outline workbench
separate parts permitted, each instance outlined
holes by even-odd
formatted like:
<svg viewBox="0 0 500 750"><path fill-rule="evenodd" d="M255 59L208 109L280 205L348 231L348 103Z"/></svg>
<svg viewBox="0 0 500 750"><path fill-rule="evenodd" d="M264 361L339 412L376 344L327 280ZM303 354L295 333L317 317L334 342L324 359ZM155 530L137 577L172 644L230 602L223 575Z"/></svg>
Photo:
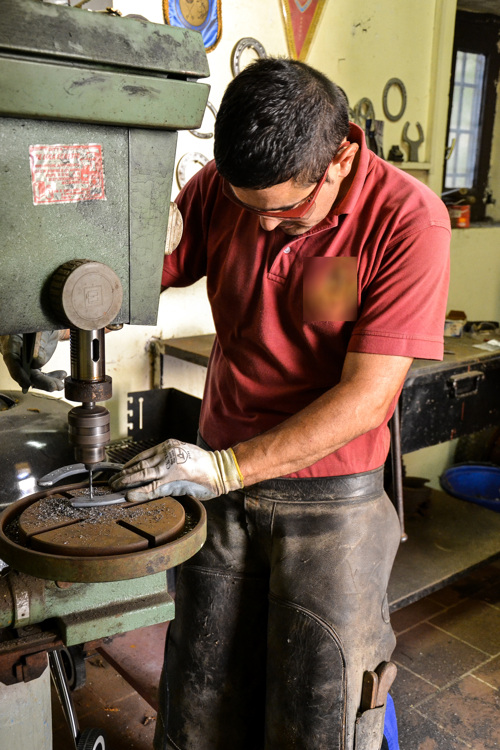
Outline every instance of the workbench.
<svg viewBox="0 0 500 750"><path fill-rule="evenodd" d="M398 443L403 454L500 424L500 353L478 349L473 345L481 342L470 337L445 338L445 353L443 361L415 360L408 373L399 402L400 429L392 429L392 441ZM500 556L500 514L454 498L443 492L433 490L428 501L415 503L416 494L405 490L405 517L408 540L400 547L389 586L389 599L393 611L409 604L444 586L474 567ZM154 342L154 384L157 389L164 386L163 372L168 370L168 356L203 367L207 366L215 335L210 334ZM162 420L161 407L157 402L154 411L159 424ZM168 413L172 413L172 396Z"/></svg>

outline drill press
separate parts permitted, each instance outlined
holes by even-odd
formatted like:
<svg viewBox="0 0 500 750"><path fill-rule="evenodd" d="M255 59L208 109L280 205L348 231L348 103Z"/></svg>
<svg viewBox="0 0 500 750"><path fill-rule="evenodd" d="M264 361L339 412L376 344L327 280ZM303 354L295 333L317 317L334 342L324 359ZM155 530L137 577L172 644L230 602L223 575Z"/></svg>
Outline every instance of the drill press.
<svg viewBox="0 0 500 750"><path fill-rule="evenodd" d="M35 685L46 678L47 652L51 657L61 694L66 693L57 656L59 647L87 642L174 617L174 605L166 589L165 570L193 556L204 542L206 518L202 504L187 497L182 503L163 497L161 506L122 504L103 486L90 489L92 473L107 467L105 450L110 434L109 412L101 403L111 397L111 380L105 373L104 328L126 324L149 325L156 324L178 129L196 129L201 123L210 87L196 80L210 74L200 34L187 30L30 0L2 0L2 22L0 26L0 125L2 245L2 273L0 277L0 335L70 328L71 374L65 385L66 398L77 403L69 412L69 432L77 463L45 476L45 490L12 502L0 516L0 556L8 565L0 579L0 716L10 717L7 724L0 723L0 746L50 750L52 740L25 713ZM84 470L89 481L61 486L57 483ZM75 746L79 739L78 725L66 699Z"/></svg>

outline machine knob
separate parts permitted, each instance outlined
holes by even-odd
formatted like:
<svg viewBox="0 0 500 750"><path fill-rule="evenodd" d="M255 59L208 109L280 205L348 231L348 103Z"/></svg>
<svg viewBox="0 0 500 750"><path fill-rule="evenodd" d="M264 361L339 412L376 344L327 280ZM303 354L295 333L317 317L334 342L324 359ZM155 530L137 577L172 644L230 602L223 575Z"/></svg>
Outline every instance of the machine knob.
<svg viewBox="0 0 500 750"><path fill-rule="evenodd" d="M121 307L123 298L123 290L120 280L115 272L108 266L100 262L82 259L67 261L55 271L51 279L49 292L53 308L61 321L73 327L88 331L105 327L115 319Z"/></svg>

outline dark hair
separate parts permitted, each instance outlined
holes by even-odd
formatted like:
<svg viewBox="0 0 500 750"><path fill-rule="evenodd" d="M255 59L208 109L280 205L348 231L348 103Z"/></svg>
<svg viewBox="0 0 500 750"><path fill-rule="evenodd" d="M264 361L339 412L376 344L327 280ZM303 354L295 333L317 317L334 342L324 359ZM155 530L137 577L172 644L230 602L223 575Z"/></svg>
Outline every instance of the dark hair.
<svg viewBox="0 0 500 750"><path fill-rule="evenodd" d="M214 154L218 172L234 186L252 189L261 189L293 179L307 184L319 181L349 130L348 111L345 97L339 88L320 72L302 62L277 58L266 58L255 62L243 70L227 87L216 119Z"/></svg>

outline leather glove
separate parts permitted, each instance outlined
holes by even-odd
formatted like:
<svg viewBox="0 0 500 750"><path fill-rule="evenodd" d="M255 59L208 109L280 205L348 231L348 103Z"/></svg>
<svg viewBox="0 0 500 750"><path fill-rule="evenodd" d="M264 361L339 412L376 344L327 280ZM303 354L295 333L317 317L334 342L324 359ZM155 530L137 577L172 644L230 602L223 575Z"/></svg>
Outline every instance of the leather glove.
<svg viewBox="0 0 500 750"><path fill-rule="evenodd" d="M244 482L233 450L207 451L197 446L174 439L170 439L141 453L126 464L123 469L109 481L114 490L124 490L142 484L146 485L129 490L126 497L130 502L172 495L176 496L189 495L200 500L208 500L243 487Z"/></svg>
<svg viewBox="0 0 500 750"><path fill-rule="evenodd" d="M57 331L46 331L41 333L40 341L37 355L27 364L23 363L23 334L17 334L0 336L0 348L6 365L11 376L21 387L25 394L30 386L50 392L64 389L64 379L67 373L59 370L46 373L41 372L41 368L47 363L55 351L61 332Z"/></svg>

